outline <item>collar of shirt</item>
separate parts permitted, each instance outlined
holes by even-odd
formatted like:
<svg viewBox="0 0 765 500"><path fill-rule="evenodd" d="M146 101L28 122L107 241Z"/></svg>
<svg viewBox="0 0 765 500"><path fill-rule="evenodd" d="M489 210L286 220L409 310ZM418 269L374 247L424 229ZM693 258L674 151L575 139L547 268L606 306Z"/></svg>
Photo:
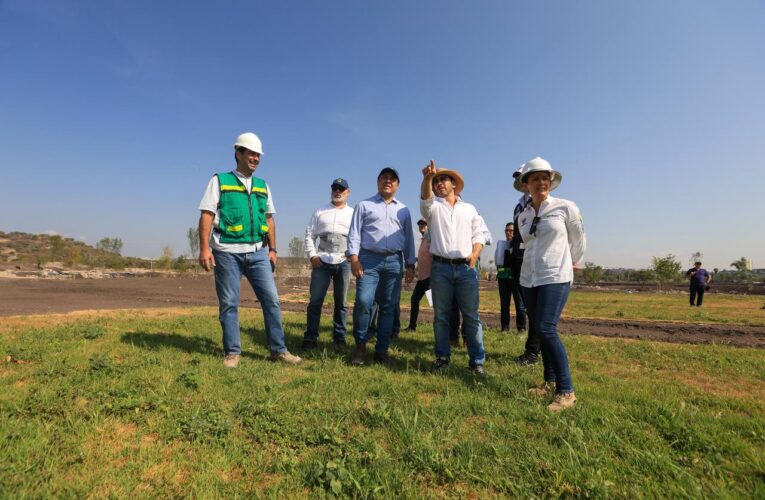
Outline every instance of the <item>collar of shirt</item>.
<svg viewBox="0 0 765 500"><path fill-rule="evenodd" d="M373 198L375 199L375 201L386 203L385 199L380 195L379 191ZM394 203L398 204L399 202L394 196L391 200L390 203Z"/></svg>

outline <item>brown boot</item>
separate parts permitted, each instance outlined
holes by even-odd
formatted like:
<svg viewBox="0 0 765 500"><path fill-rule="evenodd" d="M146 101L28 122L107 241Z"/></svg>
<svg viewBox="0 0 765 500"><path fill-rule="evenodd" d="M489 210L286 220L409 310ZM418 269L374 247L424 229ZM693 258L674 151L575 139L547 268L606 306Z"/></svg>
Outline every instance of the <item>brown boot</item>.
<svg viewBox="0 0 765 500"><path fill-rule="evenodd" d="M381 353L374 352L374 363L381 364L385 366L390 367L394 365L394 359L389 354L388 351Z"/></svg>
<svg viewBox="0 0 765 500"><path fill-rule="evenodd" d="M548 395L555 390L555 382L544 382L537 386L530 388L528 391L531 396L538 397L543 397Z"/></svg>
<svg viewBox="0 0 765 500"><path fill-rule="evenodd" d="M365 344L357 344L355 348L351 363L357 366L361 366L365 364L366 346Z"/></svg>
<svg viewBox="0 0 765 500"><path fill-rule="evenodd" d="M547 407L549 411L554 412L558 412L566 409L571 408L575 405L577 399L574 392L568 393L556 393L551 403Z"/></svg>

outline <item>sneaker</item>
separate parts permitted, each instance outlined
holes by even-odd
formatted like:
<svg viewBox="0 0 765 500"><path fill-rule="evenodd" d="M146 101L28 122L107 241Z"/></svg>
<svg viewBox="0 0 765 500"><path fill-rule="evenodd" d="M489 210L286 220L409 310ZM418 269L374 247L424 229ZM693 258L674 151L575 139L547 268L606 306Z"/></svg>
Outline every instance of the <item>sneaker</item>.
<svg viewBox="0 0 765 500"><path fill-rule="evenodd" d="M301 348L305 350L314 349L318 348L318 342L314 340L304 339L301 344Z"/></svg>
<svg viewBox="0 0 765 500"><path fill-rule="evenodd" d="M537 386L530 388L528 391L531 396L540 397L548 396L547 395L555 390L555 382L544 382Z"/></svg>
<svg viewBox="0 0 765 500"><path fill-rule="evenodd" d="M516 364L523 366L529 366L538 363L539 359L540 358L536 355L529 354L525 353L516 358Z"/></svg>
<svg viewBox="0 0 765 500"><path fill-rule="evenodd" d="M405 332L409 333L413 333L416 332L416 327L415 327L410 326L405 329Z"/></svg>
<svg viewBox="0 0 765 500"><path fill-rule="evenodd" d="M469 368L474 374L475 375L479 377L484 377L486 376L486 372L484 367L483 364L477 364L469 367Z"/></svg>
<svg viewBox="0 0 765 500"><path fill-rule="evenodd" d="M391 357L387 351L382 353L375 352L373 358L375 363L384 365L389 367L394 364L394 358Z"/></svg>
<svg viewBox="0 0 765 500"><path fill-rule="evenodd" d="M357 344L353 355L351 363L357 366L361 366L365 364L366 345L362 344Z"/></svg>
<svg viewBox="0 0 765 500"><path fill-rule="evenodd" d="M433 371L435 372L439 372L444 370L446 366L448 366L449 362L449 358L437 358L434 363L433 366Z"/></svg>
<svg viewBox="0 0 765 500"><path fill-rule="evenodd" d="M567 409L572 408L575 404L577 400L574 391L569 393L556 393L551 403L547 407L549 411L554 412L558 412Z"/></svg>
<svg viewBox="0 0 765 500"><path fill-rule="evenodd" d="M302 362L301 358L292 354L287 351L281 353L272 355L270 358L271 361L275 361L296 365Z"/></svg>
<svg viewBox="0 0 765 500"><path fill-rule="evenodd" d="M224 367L229 368L235 368L238 366L240 359L240 354L226 354L224 360Z"/></svg>

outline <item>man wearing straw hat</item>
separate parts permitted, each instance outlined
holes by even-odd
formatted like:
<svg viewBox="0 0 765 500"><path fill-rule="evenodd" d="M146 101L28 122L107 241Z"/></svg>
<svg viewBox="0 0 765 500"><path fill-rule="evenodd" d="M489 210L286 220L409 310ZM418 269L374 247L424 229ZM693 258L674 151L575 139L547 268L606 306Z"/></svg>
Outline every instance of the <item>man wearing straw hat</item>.
<svg viewBox="0 0 765 500"><path fill-rule="evenodd" d="M432 255L431 284L435 316L434 330L435 334L435 356L434 371L442 371L450 362L449 322L452 300L456 300L464 321L464 332L468 349L470 370L479 376L484 376L485 355L482 337L482 327L478 313L479 296L477 271L475 265L486 242L485 226L475 207L458 197L464 186L464 180L458 171L442 168L436 169L433 160L422 170L421 197L420 207L422 216L427 222L430 234L430 250Z"/></svg>

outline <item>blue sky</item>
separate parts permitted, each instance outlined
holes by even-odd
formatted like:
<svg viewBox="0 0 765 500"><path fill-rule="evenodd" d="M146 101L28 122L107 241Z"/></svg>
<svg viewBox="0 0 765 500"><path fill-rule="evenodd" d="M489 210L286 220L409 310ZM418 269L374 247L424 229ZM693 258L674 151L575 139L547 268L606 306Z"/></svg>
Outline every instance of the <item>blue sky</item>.
<svg viewBox="0 0 765 500"><path fill-rule="evenodd" d="M376 173L385 165L396 166L402 178L399 196L416 215L421 168L433 157L438 164L462 171L467 182L463 197L476 205L498 238L519 196L512 188L511 172L526 160L540 154L564 174L563 185L553 194L576 201L584 215L589 245L586 260L608 267L647 267L654 255L676 254L685 265L694 251L704 252L705 268L724 268L742 255L752 259L755 267L765 267L762 191L765 186L765 3L758 1L483 1L281 1L157 2L141 1L0 0L0 231L55 232L94 243L104 236L122 237L125 255L156 256L169 244L177 254L188 250L185 233L198 219L197 206L210 175L233 167L232 142L241 131L254 131L263 139L265 154L257 174L269 181L276 202L279 249L286 254L288 239L301 235L313 209L328 200L330 180L340 175L350 180L353 202L374 194Z"/></svg>

